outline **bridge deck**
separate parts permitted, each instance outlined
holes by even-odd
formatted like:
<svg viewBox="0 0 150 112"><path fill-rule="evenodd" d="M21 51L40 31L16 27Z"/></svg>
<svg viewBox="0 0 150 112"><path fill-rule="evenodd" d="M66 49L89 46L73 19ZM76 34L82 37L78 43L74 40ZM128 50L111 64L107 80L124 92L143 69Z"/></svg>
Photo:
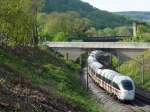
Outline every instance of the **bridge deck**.
<svg viewBox="0 0 150 112"><path fill-rule="evenodd" d="M52 48L73 48L86 49L90 49L94 48L92 49L100 48L107 49L105 48L116 49L150 49L150 42L45 42L45 44Z"/></svg>

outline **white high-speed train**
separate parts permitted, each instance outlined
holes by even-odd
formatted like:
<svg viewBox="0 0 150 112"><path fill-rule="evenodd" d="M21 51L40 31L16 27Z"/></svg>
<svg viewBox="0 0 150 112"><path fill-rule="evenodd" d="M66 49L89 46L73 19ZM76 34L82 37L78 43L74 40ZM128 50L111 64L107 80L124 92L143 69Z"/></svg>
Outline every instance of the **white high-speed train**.
<svg viewBox="0 0 150 112"><path fill-rule="evenodd" d="M100 55L101 51L95 51L91 52L91 53L88 58L88 73L90 76L94 81L96 83L102 88L106 90L108 92L116 96L117 96L118 99L124 101L130 101L134 100L135 96L135 86L133 80L129 77L121 74L113 70L107 69L104 67L104 65L97 61L96 57L99 55Z"/></svg>

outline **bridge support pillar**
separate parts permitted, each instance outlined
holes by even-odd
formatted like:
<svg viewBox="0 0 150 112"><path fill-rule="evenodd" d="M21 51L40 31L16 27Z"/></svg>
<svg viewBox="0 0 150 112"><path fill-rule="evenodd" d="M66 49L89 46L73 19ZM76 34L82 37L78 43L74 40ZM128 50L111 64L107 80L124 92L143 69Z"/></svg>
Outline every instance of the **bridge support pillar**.
<svg viewBox="0 0 150 112"><path fill-rule="evenodd" d="M79 61L79 63L81 67L81 70L83 68L82 65L82 56L80 56Z"/></svg>
<svg viewBox="0 0 150 112"><path fill-rule="evenodd" d="M66 56L66 60L69 60L69 53L67 51Z"/></svg>

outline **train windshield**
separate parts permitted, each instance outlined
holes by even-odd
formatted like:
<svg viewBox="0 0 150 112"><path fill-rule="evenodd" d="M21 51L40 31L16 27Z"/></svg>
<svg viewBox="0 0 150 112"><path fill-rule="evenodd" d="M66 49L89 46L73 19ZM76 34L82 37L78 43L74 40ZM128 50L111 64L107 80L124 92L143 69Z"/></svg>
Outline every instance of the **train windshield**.
<svg viewBox="0 0 150 112"><path fill-rule="evenodd" d="M127 80L123 80L122 82L121 80L122 85L125 90L133 90L133 86L131 81Z"/></svg>

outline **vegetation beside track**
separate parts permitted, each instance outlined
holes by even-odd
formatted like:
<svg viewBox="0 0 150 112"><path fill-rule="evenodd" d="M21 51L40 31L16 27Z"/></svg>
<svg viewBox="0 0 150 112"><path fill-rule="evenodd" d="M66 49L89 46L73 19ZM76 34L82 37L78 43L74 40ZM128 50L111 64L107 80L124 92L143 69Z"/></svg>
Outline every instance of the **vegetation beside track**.
<svg viewBox="0 0 150 112"><path fill-rule="evenodd" d="M147 51L143 53L143 54L139 56L134 59L131 59L131 60L124 63L119 67L118 68L121 73L128 75L132 78L133 78L138 87L143 87L145 89L150 90L150 75L149 77L150 71L150 62L149 64L150 60L150 50ZM142 79L141 81L142 75L142 71L144 75L144 82L142 86ZM143 69L142 67L143 65Z"/></svg>
<svg viewBox="0 0 150 112"><path fill-rule="evenodd" d="M1 96L0 101L0 109L7 112L15 110L25 111L26 108L30 111L34 111L39 112L47 110L46 112L48 112L49 108L54 104L53 110L49 110L52 111L61 112L70 110L74 112L99 112L104 111L97 106L96 105L95 101L87 94L85 90L81 85L78 74L79 66L70 61L65 61L60 55L55 53L50 49L44 46L36 48L26 47L20 48L22 47L10 48L5 49L0 47L0 84L4 91L0 91ZM23 96L25 96L28 100L28 104L24 107L25 103L26 104L25 100ZM34 95L32 94L28 94L28 90L30 90L30 93L38 92L39 93ZM48 103L44 104L41 100L45 99ZM34 100L34 96L37 98L35 104ZM10 94L4 94L9 90ZM37 95L41 94L41 96Z"/></svg>

